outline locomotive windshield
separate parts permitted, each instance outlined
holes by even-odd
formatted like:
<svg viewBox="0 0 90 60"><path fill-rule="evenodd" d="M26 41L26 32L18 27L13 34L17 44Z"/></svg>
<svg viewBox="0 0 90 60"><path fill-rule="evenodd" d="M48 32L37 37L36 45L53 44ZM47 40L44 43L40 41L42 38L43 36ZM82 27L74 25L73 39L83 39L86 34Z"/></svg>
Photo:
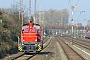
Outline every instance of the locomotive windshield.
<svg viewBox="0 0 90 60"><path fill-rule="evenodd" d="M26 25L22 27L22 32L25 33L29 33L27 32L31 33L35 33L37 31L34 29L30 29L28 25Z"/></svg>
<svg viewBox="0 0 90 60"><path fill-rule="evenodd" d="M36 30L34 29L24 29L23 32L26 33L36 33Z"/></svg>
<svg viewBox="0 0 90 60"><path fill-rule="evenodd" d="M21 28L24 29L25 29L29 27L30 26L26 25Z"/></svg>
<svg viewBox="0 0 90 60"><path fill-rule="evenodd" d="M39 29L40 29L40 26L36 25L34 25L34 28Z"/></svg>

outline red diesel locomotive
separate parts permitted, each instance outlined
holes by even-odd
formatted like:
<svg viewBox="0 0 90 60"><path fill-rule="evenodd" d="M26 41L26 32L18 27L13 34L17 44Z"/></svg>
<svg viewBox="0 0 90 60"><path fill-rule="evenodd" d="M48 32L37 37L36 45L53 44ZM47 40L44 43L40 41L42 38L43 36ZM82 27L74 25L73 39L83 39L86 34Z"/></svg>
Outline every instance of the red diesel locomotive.
<svg viewBox="0 0 90 60"><path fill-rule="evenodd" d="M30 53L34 52L35 53L40 52L43 48L43 36L42 32L43 34L41 26L38 24L34 24L31 20L30 23L26 24L25 23L22 27L21 34L21 38L22 39L18 40L18 50L26 53Z"/></svg>

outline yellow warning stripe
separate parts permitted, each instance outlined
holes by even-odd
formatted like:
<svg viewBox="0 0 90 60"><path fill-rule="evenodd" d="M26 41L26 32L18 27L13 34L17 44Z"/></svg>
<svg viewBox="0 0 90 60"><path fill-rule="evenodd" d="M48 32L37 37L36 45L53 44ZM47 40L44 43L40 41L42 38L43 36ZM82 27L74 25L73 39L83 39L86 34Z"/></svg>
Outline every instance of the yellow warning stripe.
<svg viewBox="0 0 90 60"><path fill-rule="evenodd" d="M19 45L18 48L19 51L22 51L22 45Z"/></svg>
<svg viewBox="0 0 90 60"><path fill-rule="evenodd" d="M42 50L42 48L40 44L38 44L38 51Z"/></svg>

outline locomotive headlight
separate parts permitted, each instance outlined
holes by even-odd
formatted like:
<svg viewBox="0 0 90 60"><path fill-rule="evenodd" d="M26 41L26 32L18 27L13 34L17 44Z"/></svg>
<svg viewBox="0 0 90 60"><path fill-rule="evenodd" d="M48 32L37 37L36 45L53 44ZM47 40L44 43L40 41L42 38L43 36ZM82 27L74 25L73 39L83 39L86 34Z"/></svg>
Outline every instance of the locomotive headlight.
<svg viewBox="0 0 90 60"><path fill-rule="evenodd" d="M37 44L34 45L37 46Z"/></svg>
<svg viewBox="0 0 90 60"><path fill-rule="evenodd" d="M24 39L23 42L25 41Z"/></svg>
<svg viewBox="0 0 90 60"><path fill-rule="evenodd" d="M24 45L23 42L22 45Z"/></svg>
<svg viewBox="0 0 90 60"><path fill-rule="evenodd" d="M23 42L26 40L22 40L22 46L23 44L24 46Z"/></svg>
<svg viewBox="0 0 90 60"><path fill-rule="evenodd" d="M35 41L37 42L37 38Z"/></svg>

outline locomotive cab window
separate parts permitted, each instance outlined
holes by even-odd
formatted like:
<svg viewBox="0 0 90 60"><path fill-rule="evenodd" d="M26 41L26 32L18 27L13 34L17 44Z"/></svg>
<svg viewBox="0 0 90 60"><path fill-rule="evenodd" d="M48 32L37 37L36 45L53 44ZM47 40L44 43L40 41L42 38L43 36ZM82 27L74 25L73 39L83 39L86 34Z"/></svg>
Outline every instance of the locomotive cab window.
<svg viewBox="0 0 90 60"><path fill-rule="evenodd" d="M36 25L34 25L34 28L39 29L40 29L40 26Z"/></svg>
<svg viewBox="0 0 90 60"><path fill-rule="evenodd" d="M40 30L37 30L37 34L40 34Z"/></svg>

